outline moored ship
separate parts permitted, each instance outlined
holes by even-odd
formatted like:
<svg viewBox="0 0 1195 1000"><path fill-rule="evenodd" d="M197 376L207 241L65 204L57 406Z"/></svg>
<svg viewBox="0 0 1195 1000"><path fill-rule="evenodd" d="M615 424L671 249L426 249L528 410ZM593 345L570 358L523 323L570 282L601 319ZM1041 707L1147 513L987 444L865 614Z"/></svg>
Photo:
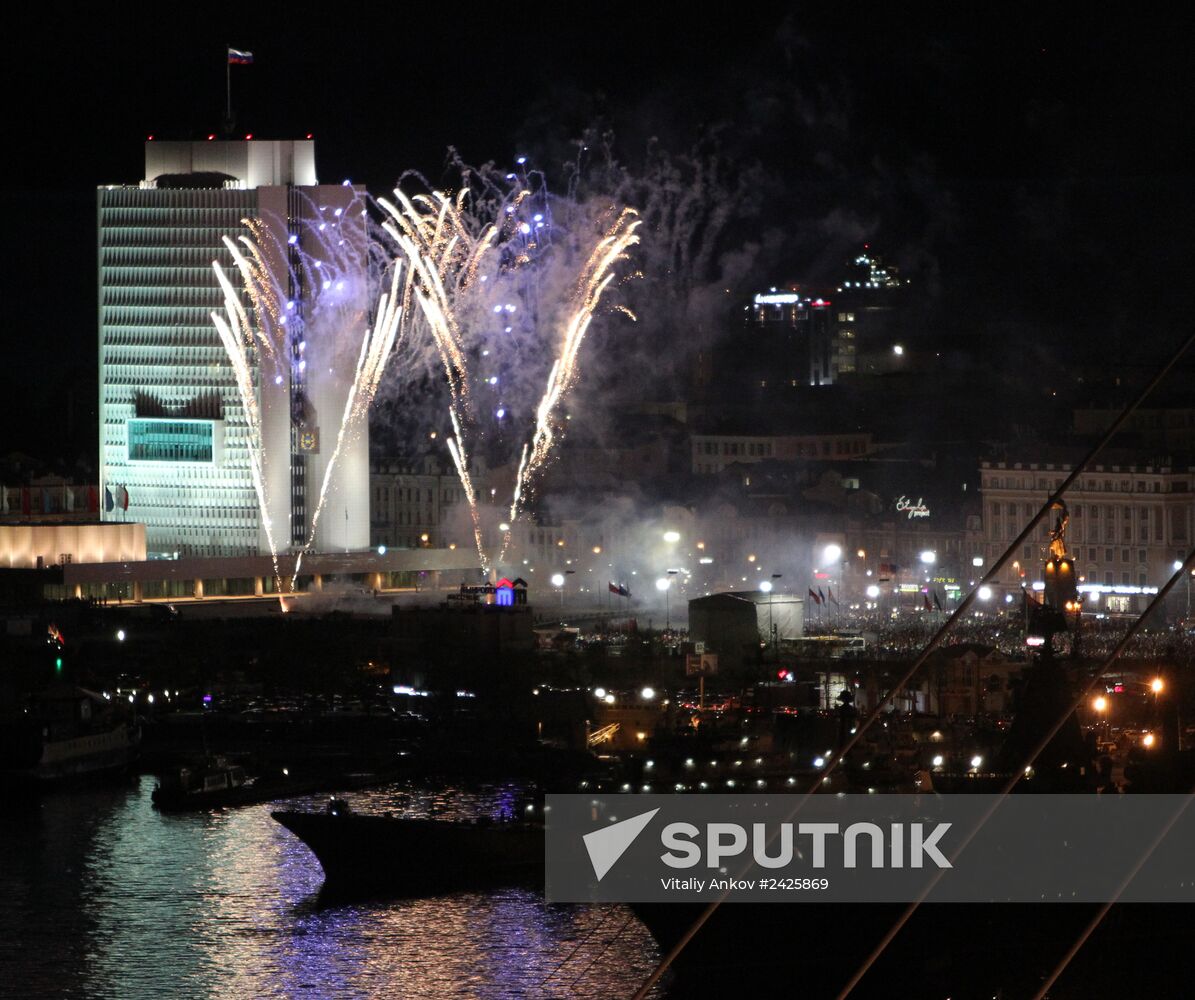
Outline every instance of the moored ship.
<svg viewBox="0 0 1195 1000"><path fill-rule="evenodd" d="M436 891L506 884L542 876L544 857L544 827L539 821L479 819L459 821L354 814L341 799L333 799L325 812L274 811L271 816L302 840L317 858L325 874L325 887L328 891L379 894L414 895Z"/></svg>
<svg viewBox="0 0 1195 1000"><path fill-rule="evenodd" d="M140 741L140 729L119 716L108 700L100 694L70 685L60 685L36 694L20 716L4 725L0 731L0 773L6 782L38 786L67 779L123 773L138 756Z"/></svg>

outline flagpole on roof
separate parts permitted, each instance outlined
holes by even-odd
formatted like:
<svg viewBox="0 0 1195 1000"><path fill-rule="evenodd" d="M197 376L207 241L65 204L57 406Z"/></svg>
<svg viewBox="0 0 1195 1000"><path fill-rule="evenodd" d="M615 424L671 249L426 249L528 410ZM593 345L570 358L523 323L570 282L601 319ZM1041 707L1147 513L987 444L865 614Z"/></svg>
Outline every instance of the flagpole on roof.
<svg viewBox="0 0 1195 1000"><path fill-rule="evenodd" d="M226 105L225 128L227 133L231 134L233 125L231 106L231 55L230 57L231 46L226 44L225 62L226 70Z"/></svg>

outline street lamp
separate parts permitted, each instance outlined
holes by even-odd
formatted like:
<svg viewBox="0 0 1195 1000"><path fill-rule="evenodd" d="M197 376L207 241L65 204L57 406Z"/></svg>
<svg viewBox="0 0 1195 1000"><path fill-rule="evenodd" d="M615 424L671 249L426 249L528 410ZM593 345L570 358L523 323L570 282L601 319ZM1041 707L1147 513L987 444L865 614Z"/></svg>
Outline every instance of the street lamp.
<svg viewBox="0 0 1195 1000"><path fill-rule="evenodd" d="M551 576L550 581L552 585L558 589L561 609L563 606L563 588L565 581L564 575L560 573L556 573Z"/></svg>
<svg viewBox="0 0 1195 1000"><path fill-rule="evenodd" d="M1186 606L1186 618L1190 620L1191 614L1191 577L1195 575L1195 569L1192 569L1186 580L1187 597ZM1182 570L1184 563L1180 560L1173 561L1173 569L1176 573Z"/></svg>
<svg viewBox="0 0 1195 1000"><path fill-rule="evenodd" d="M670 605L669 594L671 581L670 577L661 577L656 580L656 589L664 593L666 600L666 631L670 630Z"/></svg>
<svg viewBox="0 0 1195 1000"><path fill-rule="evenodd" d="M663 540L667 543L674 544L680 541L680 533L674 530L670 530L663 533Z"/></svg>

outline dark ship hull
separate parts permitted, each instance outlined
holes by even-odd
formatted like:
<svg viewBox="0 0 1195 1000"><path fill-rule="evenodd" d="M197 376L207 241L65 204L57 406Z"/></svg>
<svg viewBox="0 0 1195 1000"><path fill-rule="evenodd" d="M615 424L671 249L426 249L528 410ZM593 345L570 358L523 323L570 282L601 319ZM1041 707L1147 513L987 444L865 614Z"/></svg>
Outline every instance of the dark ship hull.
<svg viewBox="0 0 1195 1000"><path fill-rule="evenodd" d="M542 880L544 857L544 833L541 825L517 822L460 822L348 814L275 811L271 816L303 841L316 856L325 875L325 890L332 893L411 895Z"/></svg>
<svg viewBox="0 0 1195 1000"><path fill-rule="evenodd" d="M720 907L679 956L669 972L669 997L779 996L783 984L807 997L837 997L906 908L892 904L734 903ZM852 992L851 998L944 997L967 1000L1033 995L1099 908L1080 904L928 904L921 906ZM1115 906L1066 973L1064 997L1102 997L1146 991L1161 996L1183 995L1186 972L1181 955L1195 928L1195 913L1187 906L1131 904ZM702 912L702 904L630 904L666 955Z"/></svg>

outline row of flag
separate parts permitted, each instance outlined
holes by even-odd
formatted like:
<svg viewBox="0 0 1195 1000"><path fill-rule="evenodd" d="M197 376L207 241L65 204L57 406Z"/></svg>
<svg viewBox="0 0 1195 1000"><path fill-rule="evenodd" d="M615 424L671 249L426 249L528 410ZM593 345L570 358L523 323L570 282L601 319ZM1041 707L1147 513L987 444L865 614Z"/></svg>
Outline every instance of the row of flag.
<svg viewBox="0 0 1195 1000"><path fill-rule="evenodd" d="M828 595L822 592L820 586L816 592L810 587L808 593L810 598L816 605L820 606L824 605L828 602L833 603L836 607L840 606L838 601L834 596L831 588L827 587Z"/></svg>
<svg viewBox="0 0 1195 1000"><path fill-rule="evenodd" d="M824 594L819 586L816 591L812 588L807 589L809 597L818 607L830 603L839 608L839 602L834 596L831 588L827 587ZM943 606L937 591L922 591L924 610L931 611L935 609L942 612Z"/></svg>
<svg viewBox="0 0 1195 1000"><path fill-rule="evenodd" d="M101 497L98 486L78 486L63 484L60 494L57 488L24 486L11 488L0 485L0 513L19 513L23 515L69 513L76 510L94 513L100 511ZM110 512L118 508L127 512L130 500L127 488L123 484L103 488L102 503L104 512Z"/></svg>

